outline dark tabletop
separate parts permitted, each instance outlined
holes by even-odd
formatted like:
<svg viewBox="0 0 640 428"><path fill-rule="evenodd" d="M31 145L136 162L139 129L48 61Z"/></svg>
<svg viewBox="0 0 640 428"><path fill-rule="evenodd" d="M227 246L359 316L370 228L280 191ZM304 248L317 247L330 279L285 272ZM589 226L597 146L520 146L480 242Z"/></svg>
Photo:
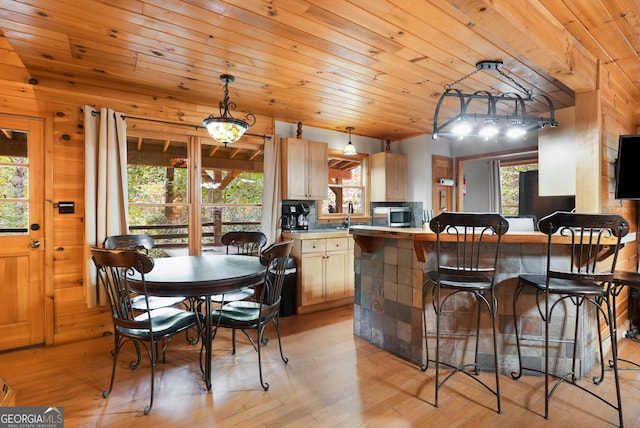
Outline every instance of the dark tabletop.
<svg viewBox="0 0 640 428"><path fill-rule="evenodd" d="M145 276L148 294L162 296L177 296L194 297L206 295L220 294L255 285L261 281L266 268L260 262L259 257L238 255L207 255L203 256L184 256L161 258L154 259L154 268ZM133 281L130 287L139 292L143 291L136 287L137 283Z"/></svg>

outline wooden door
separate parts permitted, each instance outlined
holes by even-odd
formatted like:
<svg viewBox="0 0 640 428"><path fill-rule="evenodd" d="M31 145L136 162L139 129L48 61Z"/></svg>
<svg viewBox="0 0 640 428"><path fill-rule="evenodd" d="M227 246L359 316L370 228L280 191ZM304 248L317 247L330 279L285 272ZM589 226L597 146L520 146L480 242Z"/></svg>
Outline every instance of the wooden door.
<svg viewBox="0 0 640 428"><path fill-rule="evenodd" d="M45 339L44 261L44 161L43 157L44 131L43 121L0 116L0 224L0 351L44 343Z"/></svg>
<svg viewBox="0 0 640 428"><path fill-rule="evenodd" d="M448 186L440 184L440 179L448 179L453 180L453 163L451 158L434 155L432 157L432 208L435 216L445 211L454 211L453 202L453 186Z"/></svg>

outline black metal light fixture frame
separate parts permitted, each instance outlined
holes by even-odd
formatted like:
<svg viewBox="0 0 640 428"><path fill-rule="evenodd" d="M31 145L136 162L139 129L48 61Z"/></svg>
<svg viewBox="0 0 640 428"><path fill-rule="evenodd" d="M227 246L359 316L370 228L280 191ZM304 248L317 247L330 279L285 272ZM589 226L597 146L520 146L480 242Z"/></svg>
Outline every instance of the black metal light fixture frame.
<svg viewBox="0 0 640 428"><path fill-rule="evenodd" d="M210 115L202 121L203 124L211 136L211 137L227 146L227 144L237 141L249 128L255 124L256 120L255 116L250 113L245 116L245 120L234 118L229 111L236 108L236 103L229 101L229 96L228 85L235 80L234 76L226 74L222 74L219 79L224 83L224 99L219 104L220 117Z"/></svg>
<svg viewBox="0 0 640 428"><path fill-rule="evenodd" d="M434 115L432 139L437 139L441 136L460 138L471 136L488 138L490 136L480 134L482 129L486 129L490 126L499 127L503 133L509 130L519 131L519 135L525 135L531 131L549 126L554 127L559 125L555 118L555 110L551 99L543 94L534 95L521 84L511 77L507 75L500 69L503 63L499 61L481 61L476 64L476 70L449 84L445 85L445 91L441 96L437 104ZM523 91L524 96L514 93L506 93L495 95L486 90L477 91L471 94L466 94L452 86L468 78L481 70L494 70L514 84ZM440 123L439 116L442 104L451 97L459 103L459 113ZM542 103L548 107L548 116L530 116L527 111L527 103L531 104L534 102ZM453 132L454 125L465 123L475 131L463 135ZM497 103L509 105L511 114L498 114ZM480 102L481 113L468 111L470 106L477 108Z"/></svg>

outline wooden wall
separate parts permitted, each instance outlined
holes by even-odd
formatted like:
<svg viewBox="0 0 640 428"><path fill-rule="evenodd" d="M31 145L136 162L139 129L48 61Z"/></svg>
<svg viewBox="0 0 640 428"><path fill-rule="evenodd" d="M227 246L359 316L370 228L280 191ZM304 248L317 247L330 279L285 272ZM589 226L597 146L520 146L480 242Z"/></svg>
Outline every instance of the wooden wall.
<svg viewBox="0 0 640 428"><path fill-rule="evenodd" d="M82 248L84 243L83 220L83 184L84 178L82 106L110 107L127 115L165 121L197 124L210 113L217 111L215 106L204 106L175 101L161 96L152 97L136 94L132 91L99 87L99 81L94 85L57 80L32 81L11 49L3 44L4 38L0 39L0 114L5 114L44 118L46 125L46 157L47 185L46 250L46 287L48 320L46 335L47 344L58 344L101 335L112 330L110 320L104 307L88 309L84 301ZM603 84L597 96L599 105L600 163L600 209L604 212L619 212L633 224L632 229L636 231L637 206L635 202L615 200L613 196L613 162L617 155L617 138L620 133L637 133L637 96L630 96L629 88L610 82L602 75ZM635 270L636 248L635 242L624 249L620 267ZM76 201L76 214L58 216L53 204L59 200ZM272 135L275 121L269 117L259 117L253 132Z"/></svg>
<svg viewBox="0 0 640 428"><path fill-rule="evenodd" d="M29 82L30 77L16 58L9 46L3 44L4 39L0 38L0 60L3 65L0 69L0 114L45 118L46 164L42 166L48 171L45 226L46 234L45 250L46 256L46 271L47 319L46 336L47 344L59 344L97 336L113 331L108 308L102 307L88 309L84 299L83 274L83 256L84 234L83 218L84 206L84 159L83 106L108 107L127 115L169 122L199 124L204 117L217 112L217 106L206 106L183 103L164 98L143 96L130 92L61 81L47 81ZM251 132L259 134L273 134L275 121L269 117L259 116ZM54 203L61 201L76 201L75 214L58 215ZM201 135L207 137L206 132L201 129Z"/></svg>
<svg viewBox="0 0 640 428"><path fill-rule="evenodd" d="M635 134L640 132L638 125L638 107L640 98L636 89L631 83L610 77L608 70L613 64L601 67L599 88L600 113L599 117L600 121L600 195L601 211L607 213L617 213L623 216L631 225L631 232L635 234L638 230L638 201L615 200L615 162L617 158L618 144L618 137L622 134ZM621 270L636 271L638 259L638 245L637 239L628 243L622 250L616 267ZM628 319L628 289L625 289L618 300L617 308L618 324L624 330Z"/></svg>

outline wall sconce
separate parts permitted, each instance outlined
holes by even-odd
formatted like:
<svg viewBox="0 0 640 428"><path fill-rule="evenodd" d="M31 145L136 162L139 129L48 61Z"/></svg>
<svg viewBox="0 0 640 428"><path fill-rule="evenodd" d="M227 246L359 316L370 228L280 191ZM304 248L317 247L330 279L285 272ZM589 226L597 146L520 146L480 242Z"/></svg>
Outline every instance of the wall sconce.
<svg viewBox="0 0 640 428"><path fill-rule="evenodd" d="M555 109L549 97L543 94L534 95L520 83L506 74L500 69L503 63L499 61L481 61L476 64L476 70L449 84L445 85L445 92L441 95L435 110L433 124L433 139L437 139L441 136L447 136L461 139L468 136L479 137L486 140L502 135L511 138L524 137L528 132L548 126L555 127L559 125L555 118ZM506 93L494 95L487 90L481 90L470 94L466 94L452 86L459 83L481 70L494 70L515 85L523 92L524 96L514 93ZM453 98L454 109L457 113L442 122L439 117L444 101ZM527 109L531 110L532 103L541 104L548 110L548 116L532 116L528 114ZM452 106L448 103L448 111L452 111Z"/></svg>
<svg viewBox="0 0 640 428"><path fill-rule="evenodd" d="M234 82L234 77L230 75L224 74L219 77L224 84L224 99L219 104L220 118L210 115L202 121L208 132L213 139L225 145L239 140L248 129L255 124L256 119L254 115L250 113L246 115L245 120L237 119L231 116L230 109L236 109L236 104L229 101L228 88L228 84Z"/></svg>
<svg viewBox="0 0 640 428"><path fill-rule="evenodd" d="M346 155L357 155L357 152L354 145L352 144L351 139L351 133L354 129L354 127L348 127L346 128L349 134L349 140L347 144L344 149L343 154Z"/></svg>

